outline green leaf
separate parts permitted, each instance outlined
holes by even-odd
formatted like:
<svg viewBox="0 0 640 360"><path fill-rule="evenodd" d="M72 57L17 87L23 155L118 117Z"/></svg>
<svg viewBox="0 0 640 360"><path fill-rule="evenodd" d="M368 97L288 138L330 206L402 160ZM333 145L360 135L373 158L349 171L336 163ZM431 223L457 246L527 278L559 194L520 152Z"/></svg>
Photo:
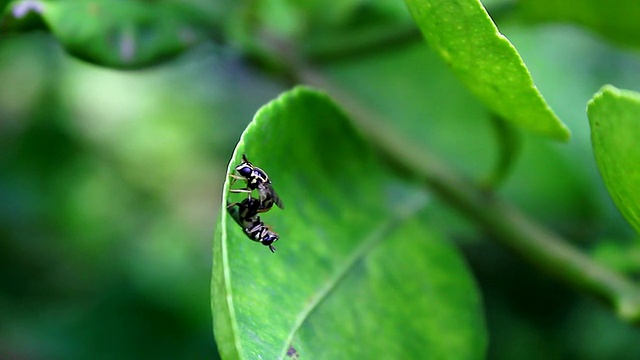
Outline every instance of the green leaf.
<svg viewBox="0 0 640 360"><path fill-rule="evenodd" d="M428 358L483 359L486 339L478 292L459 254L427 225L428 197L425 191L401 180L377 158L371 148L354 129L345 115L327 96L306 88L296 88L262 108L242 136L227 170L232 171L243 153L256 165L267 171L287 210L274 208L260 218L280 234L275 255L260 244L249 240L224 208L227 201L240 201L245 195L225 193L214 242L213 260L212 303L216 340L223 359L283 359L288 351L298 353L302 359Z"/></svg>
<svg viewBox="0 0 640 360"><path fill-rule="evenodd" d="M462 82L489 108L503 118L524 129L556 139L567 140L570 135L568 128L561 122L545 101L533 83L531 76L522 59L514 47L498 30L478 0L406 0L407 5L430 46L436 50Z"/></svg>
<svg viewBox="0 0 640 360"><path fill-rule="evenodd" d="M165 59L176 55L203 39L206 35L207 27L202 15L187 3L160 1L155 2L108 0L24 0L13 2L5 11L2 21L4 31L21 28L21 23L35 16L40 17L69 53L87 61L100 65L121 68L137 68L158 63Z"/></svg>
<svg viewBox="0 0 640 360"><path fill-rule="evenodd" d="M588 105L588 114L591 131L591 137L595 156L598 167L610 194L619 209L629 223L640 233L640 117L640 94L630 91L620 90L610 85L606 85L590 101Z"/></svg>
<svg viewBox="0 0 640 360"><path fill-rule="evenodd" d="M548 0L520 0L519 6L524 17L534 21L551 22L569 22L584 26L618 43L638 47L640 43L640 2L633 0L566 0L562 1Z"/></svg>

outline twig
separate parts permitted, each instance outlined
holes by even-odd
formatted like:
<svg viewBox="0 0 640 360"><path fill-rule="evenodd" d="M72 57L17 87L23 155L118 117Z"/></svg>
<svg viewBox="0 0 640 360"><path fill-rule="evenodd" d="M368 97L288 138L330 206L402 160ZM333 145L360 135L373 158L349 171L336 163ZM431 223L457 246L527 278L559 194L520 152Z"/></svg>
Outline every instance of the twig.
<svg viewBox="0 0 640 360"><path fill-rule="evenodd" d="M358 128L368 137L377 149L391 164L428 185L438 196L493 235L495 239L515 253L546 272L602 300L613 308L620 318L640 326L640 287L624 276L597 263L570 245L558 235L540 225L491 192L478 187L450 169L422 149L415 148L382 121L376 120L377 116L366 110L345 93L318 74L305 67L294 66L296 78L301 82L323 89L333 95L351 116Z"/></svg>

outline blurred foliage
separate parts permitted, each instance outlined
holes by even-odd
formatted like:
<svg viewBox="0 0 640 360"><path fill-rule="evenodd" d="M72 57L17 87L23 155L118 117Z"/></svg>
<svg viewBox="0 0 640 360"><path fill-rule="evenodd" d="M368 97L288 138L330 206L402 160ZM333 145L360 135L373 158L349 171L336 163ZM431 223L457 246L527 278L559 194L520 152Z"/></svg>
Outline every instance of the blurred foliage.
<svg viewBox="0 0 640 360"><path fill-rule="evenodd" d="M536 22L565 22L580 25L617 43L638 48L640 44L640 23L638 19L640 15L640 2L625 0L610 0L606 1L592 0L567 0L563 1L543 0L518 0L518 6L524 18Z"/></svg>
<svg viewBox="0 0 640 360"><path fill-rule="evenodd" d="M153 6L143 1L93 0L61 0L57 1L14 1L3 18L1 29L6 32L20 28L24 22L24 18L31 18L27 23L33 22L33 17L40 17L42 22L57 38L69 53L81 58L101 65L120 68L136 68L149 65L181 52L188 47L205 39L215 28L211 21L215 17L208 7L199 7L197 1L178 2L174 1L159 2Z"/></svg>
<svg viewBox="0 0 640 360"><path fill-rule="evenodd" d="M4 40L0 49L0 194L0 260L2 291L0 295L0 358L195 358L212 357L216 349L212 341L209 303L210 243L225 166L234 142L255 109L278 89L232 59L220 56L220 49L205 46L177 62L151 71L122 73L86 65L63 55L50 38L36 34Z"/></svg>
<svg viewBox="0 0 640 360"><path fill-rule="evenodd" d="M640 239L634 239L633 241L623 242L617 241L614 239L603 239L592 249L593 257L600 262L605 264L610 267L624 273L631 274L635 279L640 279Z"/></svg>
<svg viewBox="0 0 640 360"><path fill-rule="evenodd" d="M434 152L471 178L483 179L490 170L497 153L490 113L457 80L432 50L425 46L403 3L389 0L352 0L330 5L316 0L220 1L193 0L188 2L208 25L204 40L148 69L124 72L106 69L79 61L65 53L65 39L39 32L19 35L5 31L22 27L8 20L10 9L5 9L0 43L0 358L47 359L216 358L209 307L210 246L227 164L237 138L259 106L289 86L285 79L273 75L264 63L281 61L283 53L273 54L282 39L293 42L327 76L412 141ZM640 56L633 50L621 49L591 31L556 21L584 24L617 41L638 41L632 28L634 0L619 0L620 6L565 3L581 20L570 20L561 2L521 2L546 13L545 22L532 25L523 9L512 9L507 1L492 1L488 11L521 55L542 95L572 131L572 142L560 146L531 135L523 135L522 155L500 192L523 209L584 248L591 249L598 260L622 271L638 275L637 245L627 245L637 236L616 210L596 169L585 110L586 102L605 83L640 91ZM605 307L537 272L494 244L438 201L429 210L431 224L460 243L476 277L484 300L490 341L488 359L639 359L638 330L617 320ZM89 42L73 44L80 50L111 56L119 53ZM151 7L178 2L156 1L144 5ZM67 1L45 1L62 7ZM628 14L610 15L623 8ZM125 16L117 20L133 25Z"/></svg>

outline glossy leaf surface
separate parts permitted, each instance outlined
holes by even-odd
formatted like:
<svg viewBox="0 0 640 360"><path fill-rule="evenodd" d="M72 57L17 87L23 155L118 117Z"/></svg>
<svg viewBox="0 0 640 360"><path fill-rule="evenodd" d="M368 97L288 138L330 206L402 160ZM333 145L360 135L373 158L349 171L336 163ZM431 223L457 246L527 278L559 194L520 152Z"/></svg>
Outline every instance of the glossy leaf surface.
<svg viewBox="0 0 640 360"><path fill-rule="evenodd" d="M233 219L222 209L215 237L213 259L212 303L216 340L223 359L281 359L296 354L302 359L414 358L479 359L484 356L486 337L477 290L459 254L427 225L428 197L425 191L403 182L381 163L370 147L353 128L345 115L327 96L306 88L296 88L262 108L245 131L229 165L229 172L241 161L241 153L268 173L275 189L282 199L286 210L274 208L260 218L281 235L274 255L262 244L250 241ZM245 195L224 192L223 203L242 200Z"/></svg>
<svg viewBox="0 0 640 360"><path fill-rule="evenodd" d="M588 108L588 115L591 128L591 135L595 156L600 172L611 195L618 208L632 226L640 233L640 117L640 94L629 91L621 90L609 85L600 90L590 102Z"/></svg>
<svg viewBox="0 0 640 360"><path fill-rule="evenodd" d="M439 54L468 89L493 111L504 119L521 128L559 140L567 140L570 135L568 128L562 123L543 98L535 86L530 74L518 52L508 40L500 33L480 2L476 0L405 0L408 6L429 45Z"/></svg>

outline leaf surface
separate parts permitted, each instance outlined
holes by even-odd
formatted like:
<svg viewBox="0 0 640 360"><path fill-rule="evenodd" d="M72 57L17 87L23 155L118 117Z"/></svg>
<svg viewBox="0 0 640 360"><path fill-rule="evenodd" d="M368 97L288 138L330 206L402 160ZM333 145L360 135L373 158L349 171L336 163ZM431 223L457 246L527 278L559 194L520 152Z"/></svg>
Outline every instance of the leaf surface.
<svg viewBox="0 0 640 360"><path fill-rule="evenodd" d="M567 140L570 135L568 128L562 123L543 98L535 86L531 76L522 59L513 45L500 33L482 5L478 0L405 0L408 6L429 45L439 54L468 89L488 107L504 119L521 128L559 140Z"/></svg>
<svg viewBox="0 0 640 360"><path fill-rule="evenodd" d="M600 90L588 104L588 114L591 131L591 138L597 164L608 190L617 206L628 222L640 233L640 117L640 94L630 91L620 90L608 84Z"/></svg>
<svg viewBox="0 0 640 360"><path fill-rule="evenodd" d="M307 88L296 88L262 108L242 136L229 165L229 172L241 161L241 153L268 173L275 189L283 201L286 211L274 208L260 217L280 234L275 255L261 244L250 241L224 209L216 230L213 255L212 306L217 344L224 359L279 359L298 356L302 359L371 358L423 358L478 359L484 356L486 338L477 289L459 254L427 225L428 197L424 190L402 181L380 162L370 147L353 128L345 115L327 96ZM241 201L245 196L226 192L222 201Z"/></svg>

